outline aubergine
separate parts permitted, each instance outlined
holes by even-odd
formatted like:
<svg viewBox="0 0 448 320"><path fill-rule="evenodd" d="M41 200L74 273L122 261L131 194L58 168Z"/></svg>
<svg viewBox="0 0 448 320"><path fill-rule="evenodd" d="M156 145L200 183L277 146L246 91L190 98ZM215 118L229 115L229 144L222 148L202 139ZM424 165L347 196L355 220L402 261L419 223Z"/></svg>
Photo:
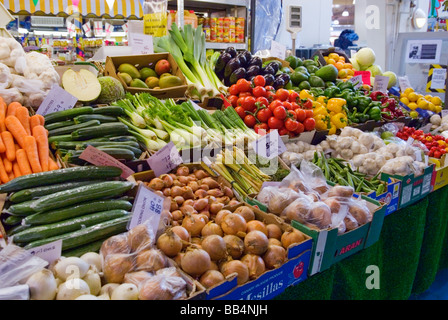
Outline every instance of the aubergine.
<svg viewBox="0 0 448 320"><path fill-rule="evenodd" d="M277 90L281 88L284 88L285 87L287 83L284 80L284 79L277 77L274 81L273 86L275 90Z"/></svg>
<svg viewBox="0 0 448 320"><path fill-rule="evenodd" d="M275 79L275 77L271 74L265 74L264 76L266 84L266 86L273 86Z"/></svg>
<svg viewBox="0 0 448 320"><path fill-rule="evenodd" d="M235 58L237 55L238 54L235 48L233 47L229 47L225 49L224 53L230 54L232 58Z"/></svg>
<svg viewBox="0 0 448 320"><path fill-rule="evenodd" d="M219 73L224 70L227 64L232 58L232 57L229 53L223 52L219 57L215 66L215 72L218 73Z"/></svg>
<svg viewBox="0 0 448 320"><path fill-rule="evenodd" d="M236 57L236 59L239 59L240 65L242 67L246 67L248 63L248 62L245 55L241 54L238 54Z"/></svg>
<svg viewBox="0 0 448 320"><path fill-rule="evenodd" d="M236 84L239 79L246 78L246 69L241 67L242 68L239 68L232 73L229 79L231 85Z"/></svg>
<svg viewBox="0 0 448 320"><path fill-rule="evenodd" d="M246 50L242 52L241 55L245 56L247 62L249 63L253 56L252 55L250 51Z"/></svg>
<svg viewBox="0 0 448 320"><path fill-rule="evenodd" d="M267 69L267 67L271 67L275 70L274 75L278 73L280 68L279 69L279 65L275 62L271 62L267 64L266 67Z"/></svg>
<svg viewBox="0 0 448 320"><path fill-rule="evenodd" d="M274 77L276 73L276 72L274 68L273 67L268 65L269 66L267 66L263 69L263 73L264 75L269 74L273 75Z"/></svg>
<svg viewBox="0 0 448 320"><path fill-rule="evenodd" d="M285 84L289 83L290 79L290 75L286 73L283 73L279 75L276 78L276 79L279 78L283 80L284 80Z"/></svg>
<svg viewBox="0 0 448 320"><path fill-rule="evenodd" d="M262 66L263 62L262 63L262 58L258 56L254 56L249 62L248 65L251 66L259 66L261 70Z"/></svg>
<svg viewBox="0 0 448 320"><path fill-rule="evenodd" d="M260 74L261 70L261 68L260 67L256 65L251 65L253 66L248 67L246 71L246 79L252 78Z"/></svg>
<svg viewBox="0 0 448 320"><path fill-rule="evenodd" d="M225 68L224 75L225 78L230 78L231 74L236 70L239 68L243 67L242 66L239 59L236 57L234 58L232 58L227 64Z"/></svg>

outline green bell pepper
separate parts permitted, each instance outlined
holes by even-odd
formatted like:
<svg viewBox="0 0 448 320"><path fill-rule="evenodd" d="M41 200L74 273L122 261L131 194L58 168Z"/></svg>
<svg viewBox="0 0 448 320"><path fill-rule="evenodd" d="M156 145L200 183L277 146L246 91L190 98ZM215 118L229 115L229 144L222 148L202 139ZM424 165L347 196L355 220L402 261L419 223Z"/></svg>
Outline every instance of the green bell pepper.
<svg viewBox="0 0 448 320"><path fill-rule="evenodd" d="M349 89L354 91L355 89L353 83L352 83L349 81L344 81L346 82L341 82L337 85L341 91L346 90L344 89Z"/></svg>
<svg viewBox="0 0 448 320"><path fill-rule="evenodd" d="M370 97L364 96L359 96L355 99L357 100L357 107L359 111L363 113L369 106L372 102L372 100Z"/></svg>
<svg viewBox="0 0 448 320"><path fill-rule="evenodd" d="M332 86L334 87L330 87L326 89L325 88L324 95L330 99L336 97L336 95L340 94L341 92L341 90L336 86Z"/></svg>
<svg viewBox="0 0 448 320"><path fill-rule="evenodd" d="M368 112L369 118L372 120L377 121L381 121L382 117L381 110L381 108L375 105L376 106L372 106Z"/></svg>
<svg viewBox="0 0 448 320"><path fill-rule="evenodd" d="M348 107L351 109L355 107L357 107L358 103L357 97L358 97L356 93L348 89L344 89L337 97L339 97L345 99L347 102Z"/></svg>
<svg viewBox="0 0 448 320"><path fill-rule="evenodd" d="M310 94L311 92L314 96L315 97L323 96L324 94L324 89L323 89L319 87L312 87L310 90Z"/></svg>

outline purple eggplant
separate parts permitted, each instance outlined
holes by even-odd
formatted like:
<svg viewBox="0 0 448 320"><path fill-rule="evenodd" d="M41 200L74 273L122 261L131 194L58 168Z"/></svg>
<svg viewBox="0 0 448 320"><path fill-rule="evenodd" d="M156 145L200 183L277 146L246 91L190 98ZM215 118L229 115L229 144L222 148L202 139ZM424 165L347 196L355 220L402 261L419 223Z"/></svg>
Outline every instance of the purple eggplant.
<svg viewBox="0 0 448 320"><path fill-rule="evenodd" d="M231 74L236 70L242 66L239 59L236 57L234 58L232 58L227 64L225 68L224 75L225 78L230 78Z"/></svg>
<svg viewBox="0 0 448 320"><path fill-rule="evenodd" d="M259 66L261 68L263 63L261 57L257 56L254 56L249 62L249 66Z"/></svg>
<svg viewBox="0 0 448 320"><path fill-rule="evenodd" d="M267 69L267 67L271 67L275 70L274 75L277 74L278 70L279 72L279 65L275 62L271 62L267 64L266 67Z"/></svg>
<svg viewBox="0 0 448 320"><path fill-rule="evenodd" d="M243 54L238 54L236 57L236 59L239 59L240 65L242 67L246 67L248 63L248 62L245 55Z"/></svg>
<svg viewBox="0 0 448 320"><path fill-rule="evenodd" d="M281 78L276 78L274 81L273 86L275 90L277 90L286 86L287 83Z"/></svg>
<svg viewBox="0 0 448 320"><path fill-rule="evenodd" d="M261 68L260 67L256 65L253 65L248 68L247 67L246 75L246 79L248 79L256 76L260 74L261 70Z"/></svg>
<svg viewBox="0 0 448 320"><path fill-rule="evenodd" d="M286 73L281 73L283 74L279 74L276 78L277 79L282 79L285 83L285 85L289 83L290 79L290 75Z"/></svg>
<svg viewBox="0 0 448 320"><path fill-rule="evenodd" d="M265 74L264 77L265 78L266 86L273 86L275 79L274 75L270 74Z"/></svg>
<svg viewBox="0 0 448 320"><path fill-rule="evenodd" d="M246 69L242 68L239 68L232 73L229 80L231 85L236 84L238 80L246 77Z"/></svg>
<svg viewBox="0 0 448 320"><path fill-rule="evenodd" d="M237 52L235 48L233 47L228 47L224 52L231 55L232 59L233 58L237 56Z"/></svg>
<svg viewBox="0 0 448 320"><path fill-rule="evenodd" d="M225 52L221 54L218 59L215 67L215 71L217 74L224 70L227 64L232 58L232 57L229 53L225 53Z"/></svg>
<svg viewBox="0 0 448 320"><path fill-rule="evenodd" d="M270 74L274 76L275 76L276 72L274 68L271 66L270 65L266 66L263 70L263 74L265 74L263 75Z"/></svg>
<svg viewBox="0 0 448 320"><path fill-rule="evenodd" d="M246 50L242 52L241 55L245 56L247 62L249 63L253 56L252 55L250 51Z"/></svg>

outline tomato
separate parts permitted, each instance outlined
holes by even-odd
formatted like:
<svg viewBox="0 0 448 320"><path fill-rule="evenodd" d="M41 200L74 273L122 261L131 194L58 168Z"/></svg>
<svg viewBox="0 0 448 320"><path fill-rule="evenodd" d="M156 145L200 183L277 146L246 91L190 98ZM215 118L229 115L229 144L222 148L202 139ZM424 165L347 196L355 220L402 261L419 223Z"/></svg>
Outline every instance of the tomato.
<svg viewBox="0 0 448 320"><path fill-rule="evenodd" d="M289 131L296 131L299 127L299 122L293 119L289 118L285 121L285 128Z"/></svg>
<svg viewBox="0 0 448 320"><path fill-rule="evenodd" d="M250 92L243 92L239 94L240 99L242 97L252 96L252 93Z"/></svg>
<svg viewBox="0 0 448 320"><path fill-rule="evenodd" d="M315 126L315 120L312 118L307 118L303 123L304 127L306 131L310 131L314 130Z"/></svg>
<svg viewBox="0 0 448 320"><path fill-rule="evenodd" d="M299 104L295 102L292 102L291 105L292 105L292 109L295 110L299 108L300 108Z"/></svg>
<svg viewBox="0 0 448 320"><path fill-rule="evenodd" d="M297 120L300 122L303 122L306 118L306 111L300 108L296 109L295 108L295 112L297 116Z"/></svg>
<svg viewBox="0 0 448 320"><path fill-rule="evenodd" d="M254 126L254 129L256 133L261 135L265 135L269 129L269 127L267 123L259 123Z"/></svg>
<svg viewBox="0 0 448 320"><path fill-rule="evenodd" d="M254 77L253 81L252 81L255 87L259 86L263 87L267 84L266 83L264 76L260 75Z"/></svg>
<svg viewBox="0 0 448 320"><path fill-rule="evenodd" d="M237 106L242 106L243 103L245 99L245 97L239 97L237 101Z"/></svg>
<svg viewBox="0 0 448 320"><path fill-rule="evenodd" d="M275 93L275 88L272 86L265 86L265 89L269 92L270 91Z"/></svg>
<svg viewBox="0 0 448 320"><path fill-rule="evenodd" d="M253 128L255 126L256 122L256 118L252 115L246 115L244 118L244 122L249 128Z"/></svg>
<svg viewBox="0 0 448 320"><path fill-rule="evenodd" d="M240 118L244 119L244 118L246 115L246 111L243 107L239 106L235 108L236 113L237 112L240 117Z"/></svg>
<svg viewBox="0 0 448 320"><path fill-rule="evenodd" d="M274 101L270 103L269 108L272 111L276 110L274 109L280 106L283 106L283 103L279 100L274 100Z"/></svg>
<svg viewBox="0 0 448 320"><path fill-rule="evenodd" d="M306 117L307 118L313 118L314 114L313 110L311 109L312 110L307 109L306 111L305 109Z"/></svg>
<svg viewBox="0 0 448 320"><path fill-rule="evenodd" d="M269 99L267 100L271 102L275 100L275 93L272 91L267 91L266 96L266 98Z"/></svg>
<svg viewBox="0 0 448 320"><path fill-rule="evenodd" d="M283 121L278 119L273 116L268 119L268 125L270 129L278 129L282 128L284 123Z"/></svg>
<svg viewBox="0 0 448 320"><path fill-rule="evenodd" d="M305 128L303 124L299 122L298 123L298 129L294 131L296 134L300 134L300 133L304 132Z"/></svg>
<svg viewBox="0 0 448 320"><path fill-rule="evenodd" d="M285 127L283 127L278 130L278 134L281 136L289 135L289 130Z"/></svg>
<svg viewBox="0 0 448 320"><path fill-rule="evenodd" d="M237 87L240 93L245 92L249 92L251 88L251 84L248 80L244 79L239 79L236 84Z"/></svg>
<svg viewBox="0 0 448 320"><path fill-rule="evenodd" d="M286 110L283 106L278 106L278 107L274 109L273 113L274 117L280 120L284 120L285 119L287 115Z"/></svg>
<svg viewBox="0 0 448 320"><path fill-rule="evenodd" d="M265 97L267 92L265 88L261 86L256 86L258 87L253 88L252 92L255 97Z"/></svg>
<svg viewBox="0 0 448 320"><path fill-rule="evenodd" d="M238 95L240 93L236 85L236 84L232 85L231 85L228 90L231 96L232 95Z"/></svg>
<svg viewBox="0 0 448 320"><path fill-rule="evenodd" d="M268 108L263 108L265 109L261 109L257 114L257 119L261 122L262 122L266 123L272 115L272 111Z"/></svg>
<svg viewBox="0 0 448 320"><path fill-rule="evenodd" d="M288 102L290 101L285 101L284 100L283 105L287 110L293 110L292 103Z"/></svg>
<svg viewBox="0 0 448 320"><path fill-rule="evenodd" d="M269 102L267 98L263 97L258 97L256 100L256 104L266 106L264 107L269 107Z"/></svg>
<svg viewBox="0 0 448 320"><path fill-rule="evenodd" d="M290 93L289 98L289 102L294 103L296 103L301 100L300 99L299 93L298 93L295 91L294 91Z"/></svg>
<svg viewBox="0 0 448 320"><path fill-rule="evenodd" d="M287 117L290 118L291 118L292 116L293 120L297 120L297 113L293 110L288 110L287 113Z"/></svg>
<svg viewBox="0 0 448 320"><path fill-rule="evenodd" d="M227 98L234 108L238 106L237 103L237 102L239 98L239 97L235 95L231 95Z"/></svg>
<svg viewBox="0 0 448 320"><path fill-rule="evenodd" d="M255 104L256 100L255 97L251 96L249 96L242 98L244 99L241 106L247 111L252 112L255 110Z"/></svg>
<svg viewBox="0 0 448 320"><path fill-rule="evenodd" d="M284 101L288 100L289 96L289 91L285 89L278 89L276 92L276 99L278 99L282 101Z"/></svg>
<svg viewBox="0 0 448 320"><path fill-rule="evenodd" d="M311 100L309 99L307 99L302 105L304 109L311 109L313 108L313 104Z"/></svg>

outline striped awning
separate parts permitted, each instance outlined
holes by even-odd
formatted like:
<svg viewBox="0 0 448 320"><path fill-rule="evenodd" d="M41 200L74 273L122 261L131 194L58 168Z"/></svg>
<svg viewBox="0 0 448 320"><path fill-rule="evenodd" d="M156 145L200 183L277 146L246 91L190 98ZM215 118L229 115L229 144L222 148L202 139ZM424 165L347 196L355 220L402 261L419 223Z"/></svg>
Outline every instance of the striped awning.
<svg viewBox="0 0 448 320"><path fill-rule="evenodd" d="M56 15L61 14L69 15L73 13L74 4L77 4L77 7L82 16L89 17L95 17L108 16L112 18L127 18L134 17L139 18L143 17L143 12L141 4L139 0L56 0L0 0L9 11L13 14L24 12L31 14L39 13Z"/></svg>

